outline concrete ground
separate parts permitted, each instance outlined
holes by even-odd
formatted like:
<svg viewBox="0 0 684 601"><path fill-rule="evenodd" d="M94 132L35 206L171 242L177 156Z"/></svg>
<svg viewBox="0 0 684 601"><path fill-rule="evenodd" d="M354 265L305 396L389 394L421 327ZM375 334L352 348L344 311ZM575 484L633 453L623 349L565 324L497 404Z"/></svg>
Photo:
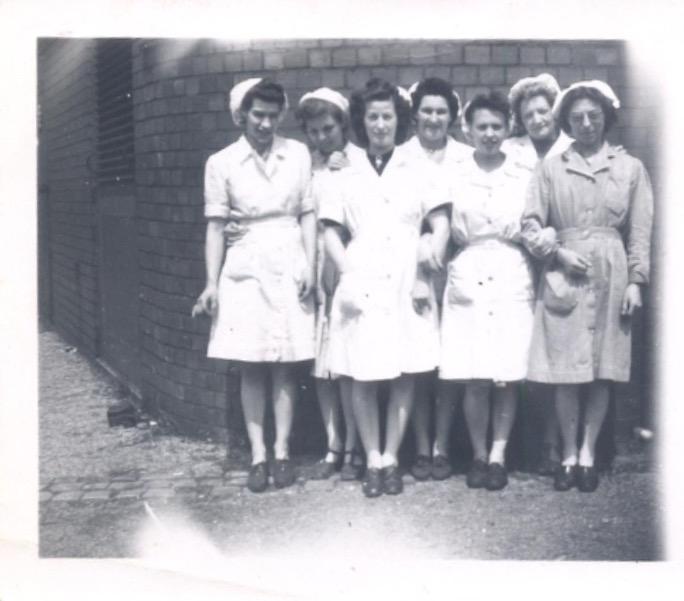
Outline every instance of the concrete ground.
<svg viewBox="0 0 684 601"><path fill-rule="evenodd" d="M245 489L246 467L244 460L227 460L224 447L211 441L187 439L156 428L108 428L105 409L121 397L115 381L49 330L40 334L40 557L161 557L173 555L173 548L183 549L184 556L303 556L322 557L340 554L347 558L407 559L661 560L659 500L655 465L648 448L634 448L618 457L611 473L604 475L595 494L553 492L550 479L527 473L511 473L509 486L501 492L473 491L466 488L464 474L459 474L446 481L418 483L405 475L406 491L400 496L365 499L358 483L307 480L306 471L316 458L297 456L301 476L292 488L255 495Z"/></svg>

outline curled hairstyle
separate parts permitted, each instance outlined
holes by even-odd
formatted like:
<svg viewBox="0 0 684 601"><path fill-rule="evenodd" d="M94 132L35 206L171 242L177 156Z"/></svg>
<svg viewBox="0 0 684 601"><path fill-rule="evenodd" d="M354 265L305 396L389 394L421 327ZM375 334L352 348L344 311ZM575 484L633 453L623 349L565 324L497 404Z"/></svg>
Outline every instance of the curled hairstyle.
<svg viewBox="0 0 684 601"><path fill-rule="evenodd" d="M558 123L565 133L570 134L571 132L568 116L571 107L575 101L583 98L587 98L598 103L601 107L604 117L604 134L608 132L614 126L617 121L617 111L606 97L593 87L581 86L570 90L563 96L558 113Z"/></svg>
<svg viewBox="0 0 684 601"><path fill-rule="evenodd" d="M249 90L245 95L240 105L241 112L248 112L251 108L255 99L265 102L278 104L281 112L283 110L286 100L285 92L281 85L269 79L263 79Z"/></svg>
<svg viewBox="0 0 684 601"><path fill-rule="evenodd" d="M481 93L476 95L466 106L464 112L464 119L468 126L472 125L474 113L480 109L487 109L493 112L497 112L502 114L507 124L510 124L510 106L505 96L499 92L495 91L491 91L488 93Z"/></svg>
<svg viewBox="0 0 684 601"><path fill-rule="evenodd" d="M515 97L511 106L511 110L513 118L513 136L521 136L526 134L521 113L521 109L523 101L527 101L537 96L541 96L545 98L549 105L549 112L553 107L558 93L553 90L547 85L537 82L524 88L522 92Z"/></svg>
<svg viewBox="0 0 684 601"><path fill-rule="evenodd" d="M459 101L457 97L454 93L453 87L446 81L440 78L434 77L428 77L420 82L412 94L412 113L415 117L424 96L439 96L445 99L449 108L450 116L450 126L454 123L458 117L460 109Z"/></svg>
<svg viewBox="0 0 684 601"><path fill-rule="evenodd" d="M352 93L350 101L350 122L358 142L363 147L367 149L369 142L365 127L364 120L367 104L373 101L381 101L392 100L397 116L397 126L395 144L402 144L406 139L409 131L411 112L409 104L401 95L395 86L380 78L372 78L366 83L365 87Z"/></svg>
<svg viewBox="0 0 684 601"><path fill-rule="evenodd" d="M301 126L302 130L305 130L307 121L324 116L329 115L341 126L346 136L349 124L349 119L346 113L338 106L325 100L318 98L309 98L299 105L295 113L296 118Z"/></svg>

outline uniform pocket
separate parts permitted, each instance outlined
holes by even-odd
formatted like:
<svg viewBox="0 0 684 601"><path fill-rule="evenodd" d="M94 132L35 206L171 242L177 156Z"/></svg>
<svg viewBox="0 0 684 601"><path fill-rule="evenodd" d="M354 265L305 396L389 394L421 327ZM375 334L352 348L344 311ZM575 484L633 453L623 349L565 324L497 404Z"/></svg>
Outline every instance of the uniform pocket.
<svg viewBox="0 0 684 601"><path fill-rule="evenodd" d="M237 246L229 247L223 271L224 276L236 281L239 281L256 277L256 272L259 267L255 253L244 247Z"/></svg>
<svg viewBox="0 0 684 601"><path fill-rule="evenodd" d="M578 303L578 293L577 286L572 283L563 271L559 270L545 272L542 298L544 305L549 311L559 314L570 314Z"/></svg>
<svg viewBox="0 0 684 601"><path fill-rule="evenodd" d="M628 208L629 190L629 181L627 177L619 174L610 174L605 190L606 198L606 205L610 212L619 219L623 218L627 212Z"/></svg>

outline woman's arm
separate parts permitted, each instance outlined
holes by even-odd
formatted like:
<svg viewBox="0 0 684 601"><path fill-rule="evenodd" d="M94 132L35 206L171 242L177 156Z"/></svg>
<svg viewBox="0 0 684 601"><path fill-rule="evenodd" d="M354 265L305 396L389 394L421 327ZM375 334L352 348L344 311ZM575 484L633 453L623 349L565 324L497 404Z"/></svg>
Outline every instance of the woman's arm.
<svg viewBox="0 0 684 601"><path fill-rule="evenodd" d="M206 283L204 291L201 293L193 310L193 316L202 313L215 316L218 306L218 280L225 253L225 245L223 231L226 223L226 219L216 218L210 218L207 225L205 245Z"/></svg>
<svg viewBox="0 0 684 601"><path fill-rule="evenodd" d="M558 243L555 229L548 225L548 218L551 188L547 173L543 168L543 163L535 170L527 190L526 205L521 222L521 234L522 242L531 255L538 259L550 259L558 249Z"/></svg>
<svg viewBox="0 0 684 601"><path fill-rule="evenodd" d="M306 299L313 290L315 285L316 273L316 219L314 211L310 211L303 214L300 218L300 225L302 233L303 244L307 261L307 272L303 281L300 287L299 296L300 300Z"/></svg>
<svg viewBox="0 0 684 601"><path fill-rule="evenodd" d="M342 240L343 238L343 226L329 222L325 222L324 239L324 244L327 255L332 261L340 274L344 273L346 269L346 250Z"/></svg>

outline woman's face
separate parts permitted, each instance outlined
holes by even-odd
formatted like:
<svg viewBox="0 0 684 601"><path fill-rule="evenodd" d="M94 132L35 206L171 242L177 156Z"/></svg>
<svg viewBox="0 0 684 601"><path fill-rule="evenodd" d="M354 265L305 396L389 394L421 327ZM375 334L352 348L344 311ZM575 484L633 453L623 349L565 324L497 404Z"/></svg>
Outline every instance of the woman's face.
<svg viewBox="0 0 684 601"><path fill-rule="evenodd" d="M416 131L421 144L431 146L445 141L451 120L451 116L448 103L444 97L437 95L427 95L422 97L419 107L415 114L416 124Z"/></svg>
<svg viewBox="0 0 684 601"><path fill-rule="evenodd" d="M311 146L324 155L328 156L334 152L343 150L346 142L344 131L340 123L330 114L325 114L320 116L309 119L305 122L304 130Z"/></svg>
<svg viewBox="0 0 684 601"><path fill-rule="evenodd" d="M571 104L567 117L571 132L572 137L581 145L588 148L594 148L600 146L604 140L605 122L605 116L601 105L597 101L587 98L579 98Z"/></svg>
<svg viewBox="0 0 684 601"><path fill-rule="evenodd" d="M543 141L552 139L555 135L556 130L551 107L547 99L544 95L539 94L527 99L523 99L520 105L520 115L522 123L527 134L534 140Z"/></svg>
<svg viewBox="0 0 684 601"><path fill-rule="evenodd" d="M274 102L265 102L255 97L249 110L243 113L244 117L244 134L250 144L255 148L260 150L268 147L272 142L277 129L281 108L279 104Z"/></svg>
<svg viewBox="0 0 684 601"><path fill-rule="evenodd" d="M398 121L396 110L392 100L372 100L366 106L364 118L364 124L369 143L369 148L377 153L383 153L388 152L394 147Z"/></svg>
<svg viewBox="0 0 684 601"><path fill-rule="evenodd" d="M476 151L482 156L494 156L498 154L502 143L508 133L508 126L506 116L499 112L484 108L480 108L475 110L472 116L472 121L469 125L470 136L474 145Z"/></svg>

